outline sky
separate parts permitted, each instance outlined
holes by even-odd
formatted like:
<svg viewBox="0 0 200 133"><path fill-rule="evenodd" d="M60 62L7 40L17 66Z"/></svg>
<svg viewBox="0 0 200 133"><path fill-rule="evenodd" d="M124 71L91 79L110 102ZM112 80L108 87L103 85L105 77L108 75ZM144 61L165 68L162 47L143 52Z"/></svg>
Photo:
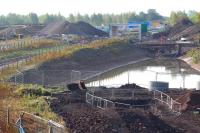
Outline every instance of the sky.
<svg viewBox="0 0 200 133"><path fill-rule="evenodd" d="M36 14L41 15L47 13L52 14L56 14L60 13L65 16L67 17L70 13L75 14L79 13L83 15L83 14L104 13L112 13L116 14L135 11L137 13L141 11L145 12L149 9L156 9L160 14L165 16L169 16L171 11L180 11L178 10L184 11L195 10L199 12L200 12L200 0L0 0L1 1L0 14L1 15L6 15L9 13L14 13L21 14L25 15L31 12L38 13Z"/></svg>

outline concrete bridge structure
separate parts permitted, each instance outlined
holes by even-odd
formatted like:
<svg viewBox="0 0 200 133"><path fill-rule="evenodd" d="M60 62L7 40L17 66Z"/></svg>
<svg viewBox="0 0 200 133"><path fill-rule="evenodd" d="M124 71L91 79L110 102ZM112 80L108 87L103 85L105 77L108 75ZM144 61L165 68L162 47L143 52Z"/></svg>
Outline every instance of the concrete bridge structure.
<svg viewBox="0 0 200 133"><path fill-rule="evenodd" d="M168 43L160 43L156 42L158 43L152 42L140 42L136 44L138 47L142 48L146 48L148 49L160 51L160 50L164 51L168 51L175 50L177 51L177 56L180 55L181 55L183 47L184 48L195 48L200 46L200 44L194 43L183 43L185 42L181 43L172 42Z"/></svg>

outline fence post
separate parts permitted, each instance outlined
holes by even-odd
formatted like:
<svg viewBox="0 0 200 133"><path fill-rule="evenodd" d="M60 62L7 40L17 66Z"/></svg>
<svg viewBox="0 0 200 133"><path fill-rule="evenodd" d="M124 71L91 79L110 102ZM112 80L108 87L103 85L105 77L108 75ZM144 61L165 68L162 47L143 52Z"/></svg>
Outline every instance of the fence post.
<svg viewBox="0 0 200 133"><path fill-rule="evenodd" d="M52 128L49 124L49 129L48 133L52 133Z"/></svg>
<svg viewBox="0 0 200 133"><path fill-rule="evenodd" d="M171 102L170 109L174 108L173 107L173 100L174 99L170 98L170 104Z"/></svg>

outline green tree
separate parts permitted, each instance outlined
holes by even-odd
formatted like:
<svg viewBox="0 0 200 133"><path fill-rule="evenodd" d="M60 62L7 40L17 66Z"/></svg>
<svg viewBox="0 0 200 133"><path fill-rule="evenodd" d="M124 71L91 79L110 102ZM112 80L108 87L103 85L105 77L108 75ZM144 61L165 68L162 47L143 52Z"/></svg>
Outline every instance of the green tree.
<svg viewBox="0 0 200 133"><path fill-rule="evenodd" d="M190 20L194 23L199 23L200 25L200 11L199 13L196 11L189 11L188 16Z"/></svg>
<svg viewBox="0 0 200 133"><path fill-rule="evenodd" d="M31 25L32 24L38 24L39 22L39 21L38 17L36 13L30 13L29 16Z"/></svg>
<svg viewBox="0 0 200 133"><path fill-rule="evenodd" d="M68 20L71 22L75 22L75 18L73 14L70 14Z"/></svg>
<svg viewBox="0 0 200 133"><path fill-rule="evenodd" d="M176 24L177 22L183 19L189 19L186 13L181 11L177 11L179 12L171 12L169 19L169 23L172 25Z"/></svg>
<svg viewBox="0 0 200 133"><path fill-rule="evenodd" d="M1 26L8 25L9 24L5 16L3 15L1 16L0 17L0 24Z"/></svg>
<svg viewBox="0 0 200 133"><path fill-rule="evenodd" d="M152 21L152 20L156 20L163 19L163 17L158 13L157 12L155 9L149 9L147 12L147 20Z"/></svg>

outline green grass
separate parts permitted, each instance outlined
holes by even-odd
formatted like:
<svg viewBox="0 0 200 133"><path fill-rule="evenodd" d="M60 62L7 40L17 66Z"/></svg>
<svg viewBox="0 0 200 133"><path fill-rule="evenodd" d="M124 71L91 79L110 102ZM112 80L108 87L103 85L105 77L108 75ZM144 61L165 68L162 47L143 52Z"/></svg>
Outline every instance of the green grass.
<svg viewBox="0 0 200 133"><path fill-rule="evenodd" d="M53 112L49 106L49 102L47 101L53 99L50 94L51 94L49 91L41 86L35 85L23 85L17 86L6 83L4 84L0 84L0 92L2 97L2 95L7 98L1 99L0 100L0 107L2 110L5 106L9 105L12 110L19 110L18 115L23 109L23 111L31 113L39 113L40 116L48 120L53 120L60 123L63 123L63 121L58 115ZM47 99L48 96L48 100ZM6 104L5 102L6 100Z"/></svg>
<svg viewBox="0 0 200 133"><path fill-rule="evenodd" d="M192 58L193 63L197 64L200 63L200 48L196 48L191 50L187 53L187 56Z"/></svg>

